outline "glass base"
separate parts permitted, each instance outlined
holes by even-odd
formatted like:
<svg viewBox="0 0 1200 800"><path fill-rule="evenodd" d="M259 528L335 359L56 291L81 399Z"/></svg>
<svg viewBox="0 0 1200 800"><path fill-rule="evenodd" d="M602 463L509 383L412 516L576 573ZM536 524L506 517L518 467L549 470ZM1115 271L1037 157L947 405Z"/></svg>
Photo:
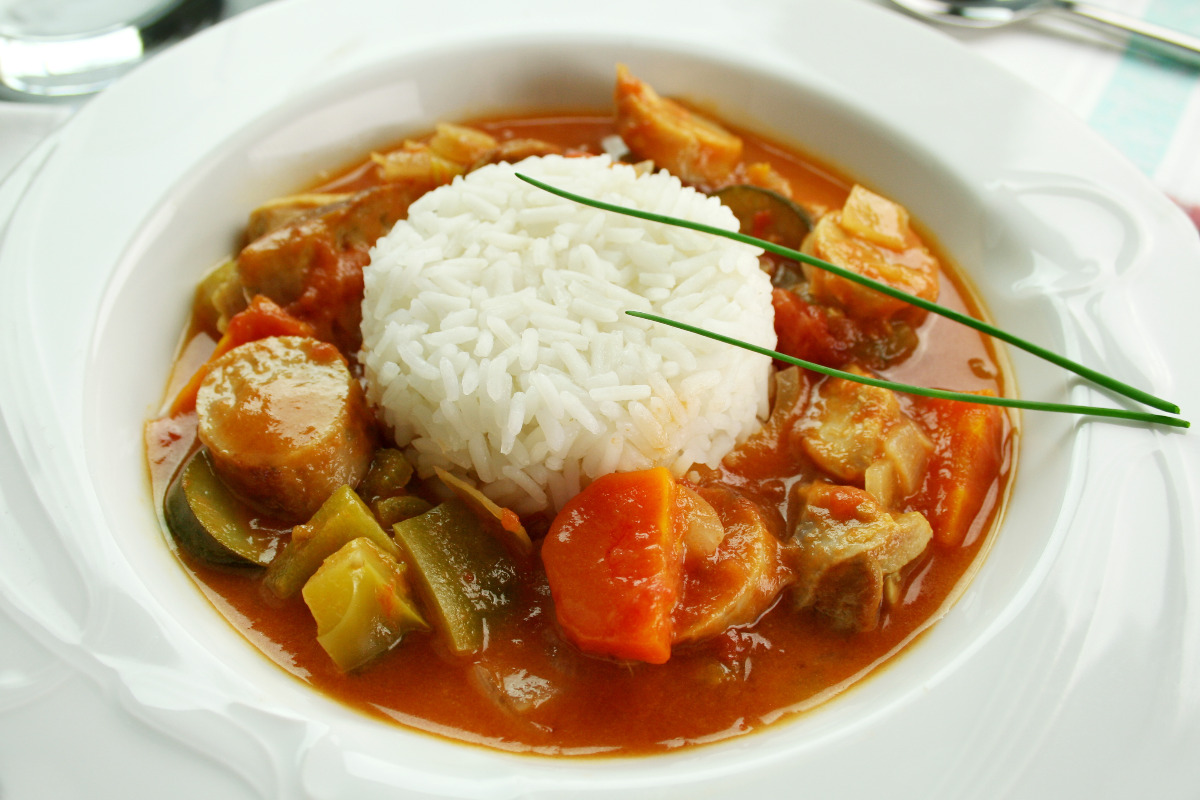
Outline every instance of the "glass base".
<svg viewBox="0 0 1200 800"><path fill-rule="evenodd" d="M3 5L0 20L0 86L19 96L48 98L86 95L101 90L163 45L184 37L217 19L222 12L223 0L174 0L170 2L133 0L107 5L66 0L50 3L24 1ZM69 24L64 14L75 6L90 9ZM139 15L125 20L112 16L121 12ZM53 14L46 14L45 6L61 7Z"/></svg>

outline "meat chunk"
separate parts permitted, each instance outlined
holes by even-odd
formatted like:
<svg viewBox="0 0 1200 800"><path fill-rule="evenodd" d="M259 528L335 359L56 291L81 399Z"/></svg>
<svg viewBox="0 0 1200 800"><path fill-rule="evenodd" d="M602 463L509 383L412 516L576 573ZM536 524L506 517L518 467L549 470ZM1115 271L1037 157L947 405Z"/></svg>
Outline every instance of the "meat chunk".
<svg viewBox="0 0 1200 800"><path fill-rule="evenodd" d="M840 378L828 378L819 385L808 416L799 429L799 439L804 450L821 469L843 481L865 486L885 507L895 507L901 499L911 495L921 487L933 448L933 442L902 410L894 392L888 389L863 384ZM862 370L850 370L865 375Z"/></svg>
<svg viewBox="0 0 1200 800"><path fill-rule="evenodd" d="M619 65L615 95L617 131L631 151L640 159L649 159L686 182L711 188L726 180L740 161L743 148L742 140L716 123L687 109L678 103L660 96L650 86L631 75L625 65Z"/></svg>
<svg viewBox="0 0 1200 800"><path fill-rule="evenodd" d="M938 281L939 263L911 228L906 208L856 185L842 209L822 216L804 246L810 254L843 268L930 301L936 301L939 292ZM917 325L927 313L908 303L813 266L804 265L811 296L817 302L841 308L849 317L876 323L895 320Z"/></svg>
<svg viewBox="0 0 1200 800"><path fill-rule="evenodd" d="M702 640L721 633L729 627L752 624L772 605L782 589L793 579L793 573L783 564L781 543L759 505L723 486L716 485L698 489L697 494L715 511L724 529L724 535L711 553L695 552L690 543L684 566L684 582L680 599L673 613L673 644Z"/></svg>
<svg viewBox="0 0 1200 800"><path fill-rule="evenodd" d="M213 363L197 394L198 438L211 452L214 470L234 492L263 511L288 522L306 521L340 485L356 486L368 469L373 449L370 414L358 382L351 376L345 360L334 346L308 337L279 336L261 339L236 347Z"/></svg>
<svg viewBox="0 0 1200 800"><path fill-rule="evenodd" d="M869 631L876 627L883 604L885 582L899 576L900 571L924 551L932 536L931 526L919 512L909 512L893 515L884 510L869 494L858 488L817 482L793 488L791 540L798 581L793 591L796 607L811 607L829 619L835 628L848 631Z"/></svg>
<svg viewBox="0 0 1200 800"><path fill-rule="evenodd" d="M409 205L431 187L420 183L398 182L364 190L342 201L322 207L260 237L243 248L236 260L237 275L245 296L265 295L299 319L312 324L319 338L335 343L345 352L354 352L360 343L361 302L363 289L362 269L369 260L369 248L399 220L406 217Z"/></svg>
<svg viewBox="0 0 1200 800"><path fill-rule="evenodd" d="M305 193L272 199L251 212L244 234L244 241L248 244L265 235L309 216L315 212L319 214L326 209L349 199L350 195L345 193Z"/></svg>
<svg viewBox="0 0 1200 800"><path fill-rule="evenodd" d="M283 306L297 300L304 291L314 256L311 251L322 244L328 246L335 254L351 250L367 250L399 220L406 216L409 205L430 187L389 184L358 192L345 199L305 213L291 223L276 228L247 245L239 255L237 266L243 285L250 295L264 294Z"/></svg>

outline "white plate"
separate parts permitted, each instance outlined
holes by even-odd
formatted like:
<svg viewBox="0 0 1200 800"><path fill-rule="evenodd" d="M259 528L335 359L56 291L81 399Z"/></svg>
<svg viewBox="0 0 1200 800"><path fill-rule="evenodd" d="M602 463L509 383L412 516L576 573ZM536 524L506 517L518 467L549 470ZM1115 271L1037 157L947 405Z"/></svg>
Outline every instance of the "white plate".
<svg viewBox="0 0 1200 800"><path fill-rule="evenodd" d="M467 747L364 719L307 689L266 661L207 606L163 544L148 500L139 426L156 404L193 281L231 246L235 229L256 201L294 187L305 174L440 119L502 106L607 103L615 61L624 61L666 93L685 94L797 143L909 207L974 278L999 324L1197 411L1200 383L1188 345L1200 283L1200 241L1181 214L1132 168L1061 109L948 40L895 15L849 0L764 0L578 4L531 0L500 4L293 0L259 8L159 56L85 107L39 163L0 249L0 482L4 530L0 543L0 795L9 800L46 796L126 797L169 790L173 797L427 797L742 796L788 791L819 797L1193 797L1200 782L1200 543L1197 536L1200 454L1195 433L1026 413L1014 498L991 555L960 603L894 664L817 711L751 736L659 758L608 761L518 757ZM1115 400L1031 358L1013 356L1018 382L1025 396L1090 404Z"/></svg>

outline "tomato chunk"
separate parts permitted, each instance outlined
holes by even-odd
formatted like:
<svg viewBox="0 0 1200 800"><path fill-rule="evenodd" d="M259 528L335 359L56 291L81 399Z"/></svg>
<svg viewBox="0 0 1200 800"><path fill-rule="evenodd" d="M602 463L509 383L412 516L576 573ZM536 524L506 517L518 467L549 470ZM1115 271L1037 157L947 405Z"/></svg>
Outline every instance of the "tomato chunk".
<svg viewBox="0 0 1200 800"><path fill-rule="evenodd" d="M669 660L672 637L672 613L682 588L684 547L681 526L676 524L676 487L671 475L664 467L637 472L615 473L597 479L565 506L555 518L541 550L559 624L569 640L587 653L659 664Z"/></svg>
<svg viewBox="0 0 1200 800"><path fill-rule="evenodd" d="M775 326L778 339L777 350L787 355L831 367L839 367L846 363L857 340L857 332L842 318L832 317L826 309L809 303L790 290L777 287L772 291L772 303L775 315Z"/></svg>
<svg viewBox="0 0 1200 800"><path fill-rule="evenodd" d="M216 346L208 361L202 365L183 388L172 403L169 413L172 417L194 410L198 389L209 371L213 362L234 348L243 344L272 336L314 336L312 325L296 318L265 296L257 294L248 306L231 318L224 334Z"/></svg>

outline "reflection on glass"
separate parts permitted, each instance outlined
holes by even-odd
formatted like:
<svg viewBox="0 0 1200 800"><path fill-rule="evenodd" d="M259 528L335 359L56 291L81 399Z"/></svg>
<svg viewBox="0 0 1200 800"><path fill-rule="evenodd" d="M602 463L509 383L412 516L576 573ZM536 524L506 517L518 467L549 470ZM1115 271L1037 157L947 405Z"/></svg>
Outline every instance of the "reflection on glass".
<svg viewBox="0 0 1200 800"><path fill-rule="evenodd" d="M162 45L186 35L219 17L223 0L0 0L0 87L23 96L61 97L87 94L103 88Z"/></svg>

